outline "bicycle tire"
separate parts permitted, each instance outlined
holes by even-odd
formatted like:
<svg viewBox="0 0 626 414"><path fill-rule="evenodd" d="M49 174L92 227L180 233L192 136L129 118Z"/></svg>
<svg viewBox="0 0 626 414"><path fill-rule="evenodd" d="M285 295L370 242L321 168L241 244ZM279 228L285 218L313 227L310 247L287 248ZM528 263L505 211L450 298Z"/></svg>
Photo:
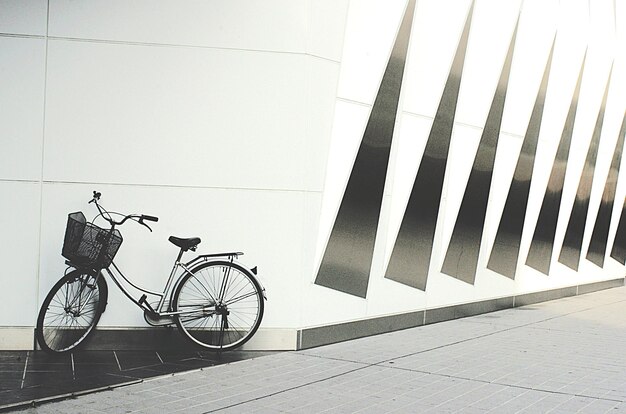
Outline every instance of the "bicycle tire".
<svg viewBox="0 0 626 414"><path fill-rule="evenodd" d="M108 289L103 275L99 273L97 279L91 272L80 270L73 270L58 281L49 292L41 306L37 320L36 337L39 344L44 351L54 354L61 354L69 352L83 343L92 332L105 308L108 294Z"/></svg>
<svg viewBox="0 0 626 414"><path fill-rule="evenodd" d="M175 321L182 334L193 343L212 351L228 351L243 345L255 334L261 323L264 311L264 299L261 286L252 273L241 265L227 261L213 261L196 266L179 281L173 297L173 308L175 312L186 311L175 316Z"/></svg>

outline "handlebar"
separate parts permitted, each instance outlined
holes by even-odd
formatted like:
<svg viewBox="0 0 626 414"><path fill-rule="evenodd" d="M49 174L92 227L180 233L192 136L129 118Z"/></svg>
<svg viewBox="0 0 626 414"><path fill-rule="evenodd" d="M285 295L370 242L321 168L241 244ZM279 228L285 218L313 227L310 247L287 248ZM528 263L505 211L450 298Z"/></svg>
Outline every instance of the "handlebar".
<svg viewBox="0 0 626 414"><path fill-rule="evenodd" d="M158 222L159 218L155 216L146 215L142 214L141 215L133 214L124 216L120 221L116 221L111 218L111 213L103 208L99 203L101 193L93 190L93 198L88 203L95 203L98 210L100 214L100 216L111 224L111 226L118 226L123 224L129 219L137 222L142 225L146 227L152 232L152 230L144 221ZM120 214L118 213L112 213L115 214Z"/></svg>

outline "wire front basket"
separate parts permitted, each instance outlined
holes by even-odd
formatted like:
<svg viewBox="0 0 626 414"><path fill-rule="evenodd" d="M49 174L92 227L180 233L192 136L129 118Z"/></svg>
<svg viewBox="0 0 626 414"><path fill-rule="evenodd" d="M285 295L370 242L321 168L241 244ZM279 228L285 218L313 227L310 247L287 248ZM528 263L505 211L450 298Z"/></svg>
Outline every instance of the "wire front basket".
<svg viewBox="0 0 626 414"><path fill-rule="evenodd" d="M62 255L72 263L77 266L95 269L107 268L111 263L119 248L123 240L118 230L106 230L86 221L85 217L82 212L68 214L68 218L62 253Z"/></svg>

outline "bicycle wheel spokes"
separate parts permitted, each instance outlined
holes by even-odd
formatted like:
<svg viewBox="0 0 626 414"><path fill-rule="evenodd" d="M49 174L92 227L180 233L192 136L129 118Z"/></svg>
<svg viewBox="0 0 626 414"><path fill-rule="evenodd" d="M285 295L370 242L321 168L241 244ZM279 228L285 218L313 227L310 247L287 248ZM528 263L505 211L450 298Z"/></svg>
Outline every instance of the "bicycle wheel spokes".
<svg viewBox="0 0 626 414"><path fill-rule="evenodd" d="M175 297L176 310L181 312L177 318L177 323L182 332L195 343L210 349L232 349L242 344L250 338L259 326L263 311L263 301L260 290L257 284L245 269L228 262L217 262L200 266L183 279L177 290Z"/></svg>
<svg viewBox="0 0 626 414"><path fill-rule="evenodd" d="M93 276L87 274L73 276L68 275L55 285L44 302L38 320L38 339L43 349L59 353L69 351L79 344L91 331L97 322L101 311L101 293L98 284Z"/></svg>

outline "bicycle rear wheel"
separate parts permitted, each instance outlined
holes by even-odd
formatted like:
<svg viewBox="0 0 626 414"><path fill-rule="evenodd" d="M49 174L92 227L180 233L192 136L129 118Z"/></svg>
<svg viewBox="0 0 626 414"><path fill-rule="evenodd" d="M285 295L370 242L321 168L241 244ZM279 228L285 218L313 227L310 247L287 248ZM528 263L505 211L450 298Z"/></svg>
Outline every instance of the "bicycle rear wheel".
<svg viewBox="0 0 626 414"><path fill-rule="evenodd" d="M250 271L237 264L226 261L216 261L202 264L193 269L182 278L173 296L174 312L181 312L176 317L176 324L185 337L194 343L210 350L218 351L235 349L249 340L257 330L262 320L264 308L264 300L261 287Z"/></svg>
<svg viewBox="0 0 626 414"><path fill-rule="evenodd" d="M36 337L42 349L50 353L66 353L75 348L87 338L98 322L105 306L108 292L105 280L101 273L95 275L79 270L74 270L59 280L53 287L42 304L37 320Z"/></svg>

